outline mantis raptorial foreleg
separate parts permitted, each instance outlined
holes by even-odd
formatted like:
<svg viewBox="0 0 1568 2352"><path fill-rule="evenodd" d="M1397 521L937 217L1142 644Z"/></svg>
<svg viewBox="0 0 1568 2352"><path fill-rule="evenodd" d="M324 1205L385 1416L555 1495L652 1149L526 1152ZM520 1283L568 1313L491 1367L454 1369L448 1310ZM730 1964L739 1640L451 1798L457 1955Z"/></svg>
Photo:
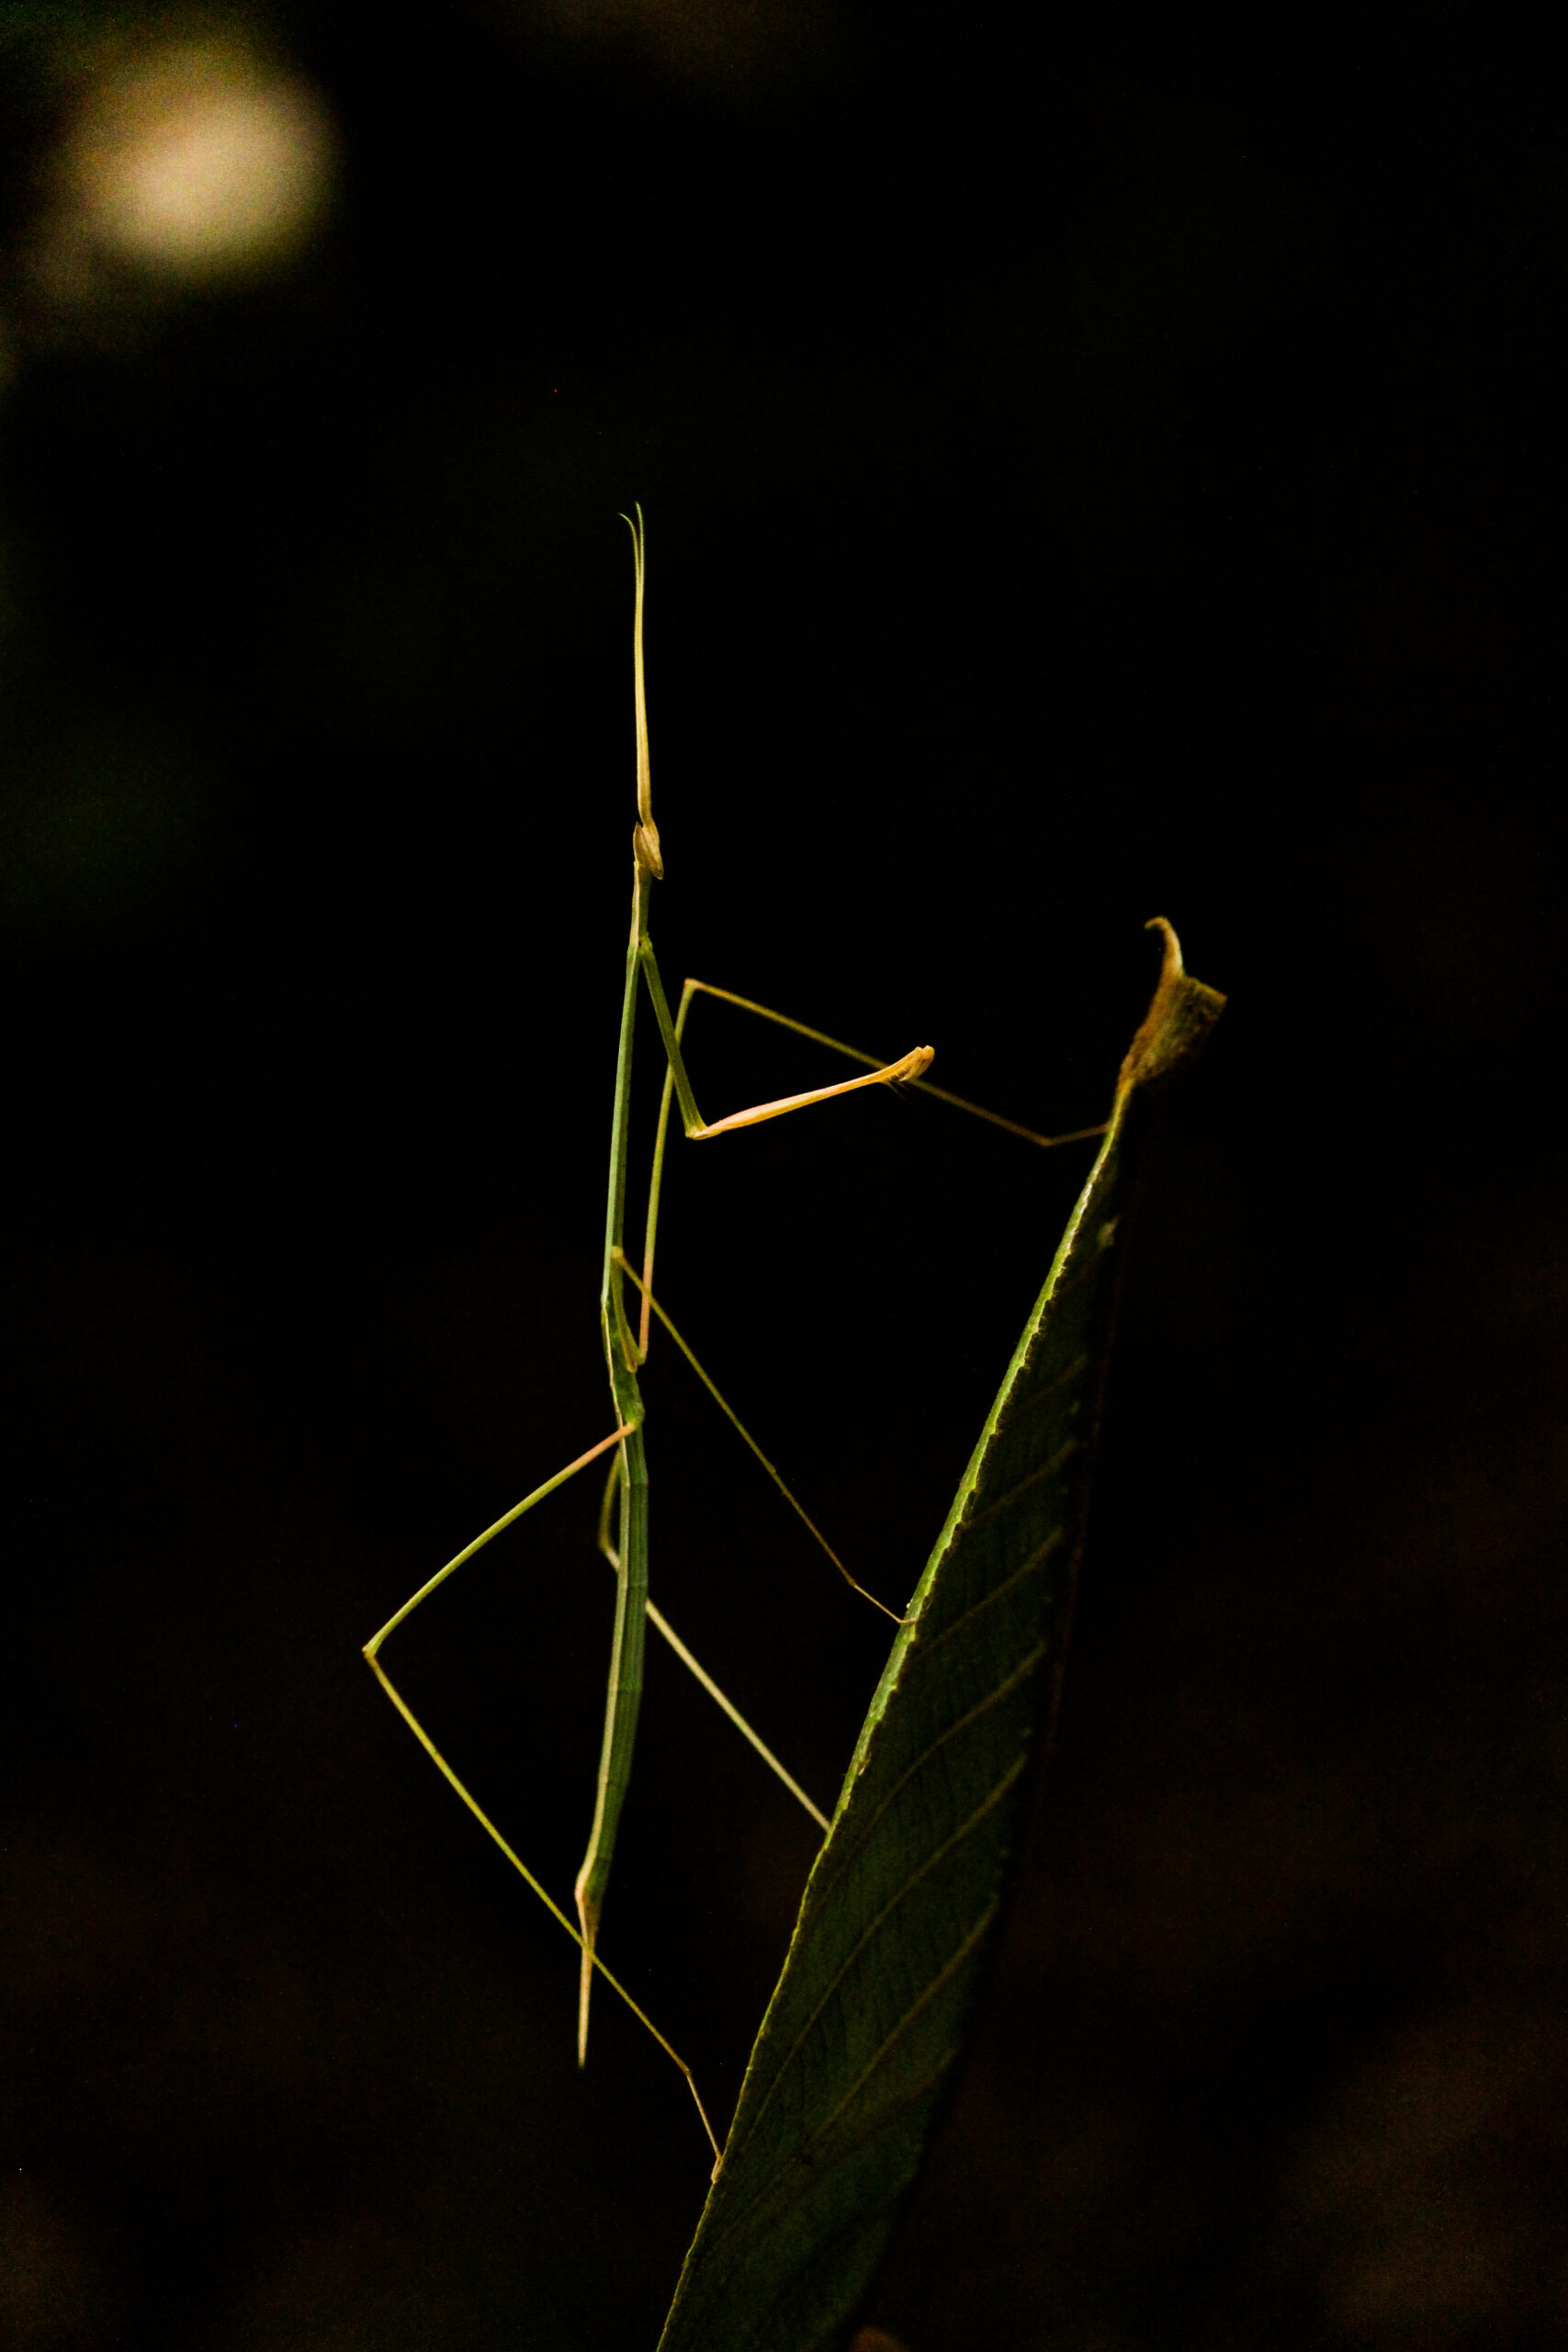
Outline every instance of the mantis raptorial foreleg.
<svg viewBox="0 0 1568 2352"><path fill-rule="evenodd" d="M674 1046L680 1048L694 997L705 994L800 1035L843 1057L868 1066L869 1075L836 1091L878 1083L908 1086L1045 1148L1099 1137L1105 1132L1105 1123L1049 1136L932 1084L922 1073L933 1057L928 1047L904 1058L907 1064L921 1063L919 1069L888 1062L745 997L695 978L686 978L672 1026ZM646 1358L650 1338L651 1290L664 1155L675 1084L676 1061L671 1057L666 1072L656 1134L641 1277L642 1301L638 1337L640 1357ZM761 1115L774 1115L834 1092L831 1089L763 1106ZM705 1131L710 1134L746 1123L743 1114Z"/></svg>

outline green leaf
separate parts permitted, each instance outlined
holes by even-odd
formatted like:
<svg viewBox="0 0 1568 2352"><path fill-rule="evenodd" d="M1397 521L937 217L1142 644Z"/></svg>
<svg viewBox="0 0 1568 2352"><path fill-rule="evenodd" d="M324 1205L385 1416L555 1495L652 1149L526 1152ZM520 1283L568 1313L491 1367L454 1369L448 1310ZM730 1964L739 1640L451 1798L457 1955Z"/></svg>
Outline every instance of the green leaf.
<svg viewBox="0 0 1568 2352"><path fill-rule="evenodd" d="M919 2165L939 2099L961 2045L1004 1884L1032 1746L1048 1727L1059 1687L1086 1515L1094 1430L1109 1351L1123 1222L1146 1093L1198 1050L1224 1000L1185 974L1175 933L1162 921L1166 961L1153 1003L1122 1064L1111 1124L874 1693L828 1836L810 1875L785 1962L752 2052L729 2135L661 2337L660 2352L814 2352L837 2341L866 2290Z"/></svg>

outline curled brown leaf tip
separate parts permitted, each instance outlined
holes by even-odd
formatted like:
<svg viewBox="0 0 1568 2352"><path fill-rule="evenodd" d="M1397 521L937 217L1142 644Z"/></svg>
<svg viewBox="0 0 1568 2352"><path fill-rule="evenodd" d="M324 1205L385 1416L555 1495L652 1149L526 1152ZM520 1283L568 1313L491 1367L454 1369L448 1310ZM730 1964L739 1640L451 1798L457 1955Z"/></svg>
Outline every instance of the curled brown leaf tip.
<svg viewBox="0 0 1568 2352"><path fill-rule="evenodd" d="M1145 927L1162 933L1164 950L1161 972L1150 1007L1124 1058L1119 1077L1117 1100L1122 1101L1133 1089L1163 1080L1199 1051L1225 1005L1225 996L1186 973L1178 933L1164 916L1153 918Z"/></svg>

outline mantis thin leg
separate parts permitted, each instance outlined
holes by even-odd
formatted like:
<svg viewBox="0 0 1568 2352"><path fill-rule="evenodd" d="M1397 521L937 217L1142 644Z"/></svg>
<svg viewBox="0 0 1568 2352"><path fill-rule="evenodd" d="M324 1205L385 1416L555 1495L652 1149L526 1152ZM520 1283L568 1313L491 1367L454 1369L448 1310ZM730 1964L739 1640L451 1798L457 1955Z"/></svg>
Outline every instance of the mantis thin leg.
<svg viewBox="0 0 1568 2352"><path fill-rule="evenodd" d="M688 1670L825 1834L830 1821L790 1773L679 1636L650 1598L646 1604L648 1620ZM619 1489L619 1463L613 1465L606 1485L599 1526L599 1548L614 1569L619 1569L619 1554L610 1536L611 1521Z"/></svg>
<svg viewBox="0 0 1568 2352"><path fill-rule="evenodd" d="M694 998L702 993L789 1030L872 1069L874 1081L907 1085L1046 1149L1099 1137L1105 1133L1105 1123L1049 1136L942 1089L919 1074L896 1078L899 1066L838 1040L797 1020L727 989L693 978L685 979L671 1029L676 1045L681 1045ZM660 1110L649 1196L642 1270L642 1298L637 1341L640 1359L646 1360L651 1335L652 1309L649 1294L651 1288L666 1142L675 1084L673 1062L667 1067ZM741 1114L702 1132L710 1134L750 1123ZM818 1097L787 1098L790 1108ZM775 1114L773 1106L765 1106L764 1114Z"/></svg>
<svg viewBox="0 0 1568 2352"><path fill-rule="evenodd" d="M902 1624L904 1619L866 1589L847 1568L790 1489L783 1476L742 1423L652 1293L644 1284L622 1254L619 1259L622 1270L636 1285L717 1404L841 1576L852 1589L897 1624Z"/></svg>
<svg viewBox="0 0 1568 2352"><path fill-rule="evenodd" d="M644 973L681 1107L684 1131L689 1140L705 1140L874 1085L918 1082L935 1057L931 1046L917 1046L897 1060L875 1067L866 1076L751 1106L711 1124L703 1122L695 1105L650 940L645 937L639 944Z"/></svg>
<svg viewBox="0 0 1568 2352"><path fill-rule="evenodd" d="M625 1427L615 1430L536 1488L491 1525L446 1564L409 1599L366 1645L363 1654L371 1664L389 1635L453 1574L512 1524L630 1433Z"/></svg>
<svg viewBox="0 0 1568 2352"><path fill-rule="evenodd" d="M455 1572L530 1510L631 1433L623 1426L576 1458L491 1524L421 1587L366 1645L363 1653L378 1683L427 1754L527 1885L577 1944L583 1941L577 1928L478 1803L409 1706L381 1665L378 1653L389 1636ZM688 2064L610 1971L593 1954L592 1962L681 2070L717 2158L718 2145Z"/></svg>
<svg viewBox="0 0 1568 2352"><path fill-rule="evenodd" d="M1054 1136L1044 1136L1021 1124L953 1093L915 1072L901 1082L1045 1148L1097 1138L1106 1133L1106 1122ZM847 1057L869 1065L882 1073L881 1058L839 1041L798 1021L729 991L698 980L689 979L683 984L682 1007L694 993L705 993L802 1035Z"/></svg>
<svg viewBox="0 0 1568 2352"><path fill-rule="evenodd" d="M831 1825L828 1817L797 1782L682 1642L650 1598L646 1606L649 1620L678 1657L825 1835Z"/></svg>
<svg viewBox="0 0 1568 2352"><path fill-rule="evenodd" d="M515 1851L457 1774L390 1680L381 1663L366 1650L371 1669L395 1708L456 1792L524 1880L576 1944L582 1941L578 1929ZM721 2151L690 2067L617 1978L594 1953L592 1964L677 2066L686 2083L715 2155L716 2171Z"/></svg>

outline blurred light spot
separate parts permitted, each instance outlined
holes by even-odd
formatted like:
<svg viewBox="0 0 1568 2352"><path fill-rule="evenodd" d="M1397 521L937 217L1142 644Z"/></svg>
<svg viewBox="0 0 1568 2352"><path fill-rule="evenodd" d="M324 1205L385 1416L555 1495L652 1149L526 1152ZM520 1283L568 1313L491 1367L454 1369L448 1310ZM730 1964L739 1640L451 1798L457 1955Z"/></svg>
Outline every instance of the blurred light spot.
<svg viewBox="0 0 1568 2352"><path fill-rule="evenodd" d="M77 226L102 253L149 270L185 278L228 274L267 260L297 244L321 210L330 175L333 142L325 110L312 91L232 50L188 45L102 77L83 110L70 145L67 170Z"/></svg>

